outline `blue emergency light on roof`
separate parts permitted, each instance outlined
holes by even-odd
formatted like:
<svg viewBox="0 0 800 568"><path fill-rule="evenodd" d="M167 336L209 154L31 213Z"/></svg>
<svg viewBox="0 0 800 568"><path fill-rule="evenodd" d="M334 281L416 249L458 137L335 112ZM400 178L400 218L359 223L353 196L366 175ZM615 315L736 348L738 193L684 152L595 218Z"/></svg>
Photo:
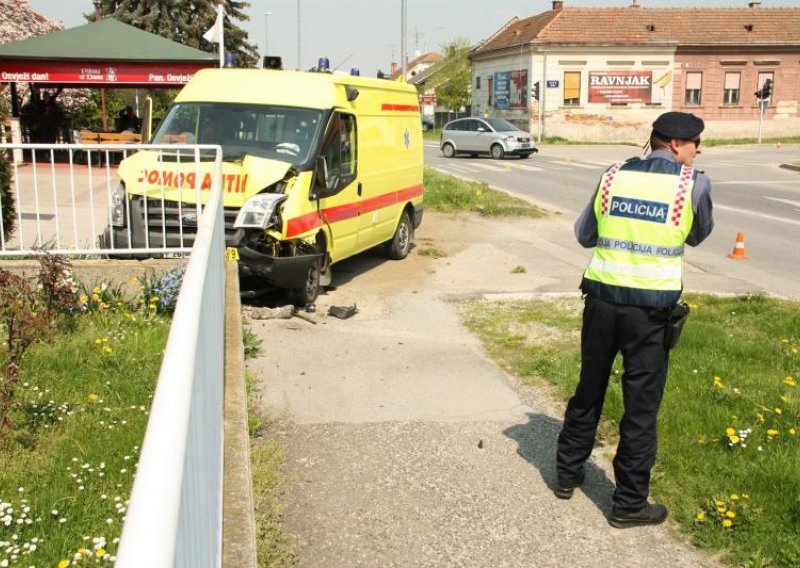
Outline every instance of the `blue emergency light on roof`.
<svg viewBox="0 0 800 568"><path fill-rule="evenodd" d="M329 69L329 59L326 57L320 57L318 60L317 70L320 71L328 71Z"/></svg>
<svg viewBox="0 0 800 568"><path fill-rule="evenodd" d="M351 76L360 76L360 69L355 67L353 67L350 72Z"/></svg>

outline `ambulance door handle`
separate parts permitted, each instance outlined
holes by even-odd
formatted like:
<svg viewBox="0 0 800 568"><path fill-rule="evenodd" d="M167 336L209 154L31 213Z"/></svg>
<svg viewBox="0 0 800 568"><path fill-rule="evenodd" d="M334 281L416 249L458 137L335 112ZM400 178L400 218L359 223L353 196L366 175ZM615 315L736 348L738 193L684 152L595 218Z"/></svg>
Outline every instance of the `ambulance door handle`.
<svg viewBox="0 0 800 568"><path fill-rule="evenodd" d="M358 196L361 196L362 194L362 184L360 181L357 186L357 192Z"/></svg>

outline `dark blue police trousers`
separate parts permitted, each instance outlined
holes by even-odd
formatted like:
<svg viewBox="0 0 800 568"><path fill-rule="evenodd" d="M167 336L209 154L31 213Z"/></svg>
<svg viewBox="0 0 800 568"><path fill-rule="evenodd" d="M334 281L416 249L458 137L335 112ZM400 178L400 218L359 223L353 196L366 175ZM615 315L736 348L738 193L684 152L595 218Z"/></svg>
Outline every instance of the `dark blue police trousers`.
<svg viewBox="0 0 800 568"><path fill-rule="evenodd" d="M657 415L665 387L669 352L665 345L666 310L661 310L608 303L586 296L581 341L582 361L580 379L574 395L569 401L557 447L557 473L560 486L575 486L583 475L583 467L592 450L613 362L618 352L622 352L624 372L621 379L625 414L620 423L620 439L613 463L616 482L613 504L618 512L635 512L645 507L649 493L650 473L655 461L657 449Z"/></svg>

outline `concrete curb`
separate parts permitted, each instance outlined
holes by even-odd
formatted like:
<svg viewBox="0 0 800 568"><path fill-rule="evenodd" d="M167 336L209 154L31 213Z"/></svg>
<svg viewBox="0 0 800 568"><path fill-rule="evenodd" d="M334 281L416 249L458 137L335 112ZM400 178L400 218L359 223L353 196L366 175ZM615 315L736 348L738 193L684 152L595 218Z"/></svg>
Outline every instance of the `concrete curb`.
<svg viewBox="0 0 800 568"><path fill-rule="evenodd" d="M244 355L242 332L241 307L239 292L238 265L230 261L226 266L225 352L224 436L223 521L223 543L222 566L228 568L257 568L256 536L251 468Z"/></svg>
<svg viewBox="0 0 800 568"><path fill-rule="evenodd" d="M783 169L800 172L800 165L795 164L791 164L785 163L787 164L781 164L779 167Z"/></svg>

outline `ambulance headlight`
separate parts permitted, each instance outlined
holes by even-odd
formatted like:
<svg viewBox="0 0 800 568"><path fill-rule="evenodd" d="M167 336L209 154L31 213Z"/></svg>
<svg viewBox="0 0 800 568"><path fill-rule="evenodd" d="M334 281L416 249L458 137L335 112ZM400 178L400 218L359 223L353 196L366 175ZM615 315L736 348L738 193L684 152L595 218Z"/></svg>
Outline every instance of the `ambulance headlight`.
<svg viewBox="0 0 800 568"><path fill-rule="evenodd" d="M112 194L111 197L110 209L111 225L118 228L126 226L126 191L123 183L120 182Z"/></svg>
<svg viewBox="0 0 800 568"><path fill-rule="evenodd" d="M240 210L234 223L234 228L239 229L253 228L258 229L264 229L270 225L277 209L278 205L288 197L284 194L277 194L267 193L254 196L247 200Z"/></svg>

